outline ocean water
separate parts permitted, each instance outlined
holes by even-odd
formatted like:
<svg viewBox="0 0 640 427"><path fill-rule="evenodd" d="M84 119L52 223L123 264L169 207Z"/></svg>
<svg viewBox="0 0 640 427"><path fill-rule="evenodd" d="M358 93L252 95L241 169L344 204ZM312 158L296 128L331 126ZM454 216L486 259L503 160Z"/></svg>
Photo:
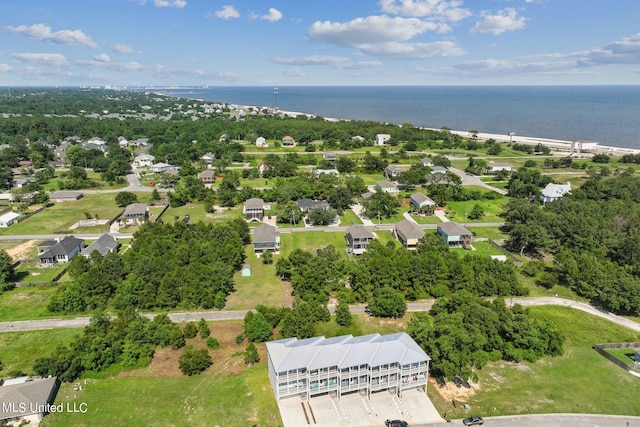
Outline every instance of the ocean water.
<svg viewBox="0 0 640 427"><path fill-rule="evenodd" d="M578 140L598 141L602 145L640 149L640 86L422 86L278 87L277 100L272 87L241 87L232 86L201 89L168 89L163 91L171 95L214 102L271 107L277 106L282 110L308 113L326 117L365 120L439 128L445 127L461 131L474 130L484 133L507 134L514 131L516 135L573 141Z"/></svg>

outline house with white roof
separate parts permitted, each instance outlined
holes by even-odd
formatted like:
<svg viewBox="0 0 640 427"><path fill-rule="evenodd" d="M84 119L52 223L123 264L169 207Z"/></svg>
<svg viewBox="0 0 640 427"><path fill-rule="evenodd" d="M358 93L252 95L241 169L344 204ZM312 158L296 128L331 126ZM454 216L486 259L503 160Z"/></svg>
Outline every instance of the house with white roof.
<svg viewBox="0 0 640 427"><path fill-rule="evenodd" d="M571 188L570 181L565 184L558 184L550 183L542 190L541 195L541 199L544 204L558 199L562 197L566 194L570 192Z"/></svg>
<svg viewBox="0 0 640 427"><path fill-rule="evenodd" d="M389 134L376 134L375 138L375 142L374 145L379 146L384 146L386 142L390 141L391 137L391 135Z"/></svg>
<svg viewBox="0 0 640 427"><path fill-rule="evenodd" d="M264 137L261 136L257 138L255 143L256 147L267 147L266 140Z"/></svg>
<svg viewBox="0 0 640 427"><path fill-rule="evenodd" d="M344 394L359 392L370 398L372 393L387 390L401 396L403 391L419 388L424 389L427 383L430 358L407 333L402 332L387 335L373 334L356 337L348 335L331 338L315 337L301 340L290 338L268 342L266 344L268 355L268 373L277 401L292 397L301 397L308 401L315 396L326 394L335 395L339 401Z"/></svg>
<svg viewBox="0 0 640 427"><path fill-rule="evenodd" d="M0 228L4 228L8 227L14 223L20 216L21 215L15 212L11 211L4 214L0 215Z"/></svg>
<svg viewBox="0 0 640 427"><path fill-rule="evenodd" d="M139 168L142 167L149 167L153 165L155 161L155 157L153 155L147 154L143 154L136 156L134 160L135 165Z"/></svg>

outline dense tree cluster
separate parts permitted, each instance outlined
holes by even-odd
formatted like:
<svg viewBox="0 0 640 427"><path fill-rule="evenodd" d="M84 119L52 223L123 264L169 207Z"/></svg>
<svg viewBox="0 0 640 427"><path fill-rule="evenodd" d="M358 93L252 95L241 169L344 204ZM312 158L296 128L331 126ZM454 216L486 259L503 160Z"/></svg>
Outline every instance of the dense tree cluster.
<svg viewBox="0 0 640 427"><path fill-rule="evenodd" d="M459 291L436 302L429 314L425 313L415 313L407 328L407 332L432 357L431 371L434 376L450 379L477 380L474 369L480 369L490 361L504 360L533 362L546 355L560 355L563 351L564 338L555 325L537 320L528 315L527 311L518 305L508 309L503 298L496 298L491 301L476 296L466 291Z"/></svg>
<svg viewBox="0 0 640 427"><path fill-rule="evenodd" d="M48 356L40 357L35 361L33 369L37 375L46 376L50 375L57 376L63 381L70 382L80 377L87 371L101 372L119 362L124 368L133 368L145 366L150 362L155 350L159 347L170 347L177 349L185 346L185 339L179 328L165 315L157 315L153 321L138 315L129 309L112 320L102 314L96 314L92 318L89 326L85 327L81 335L74 340L69 346L60 346Z"/></svg>
<svg viewBox="0 0 640 427"><path fill-rule="evenodd" d="M173 224L147 223L136 233L131 249L123 255L111 254L103 257L94 252L89 260L82 257L74 257L69 267L73 282L62 286L50 301L49 310L56 311L76 312L112 305L117 308L136 307L141 309L182 307L187 308L223 308L226 298L234 289L233 277L234 271L240 268L245 258L244 244L248 239L248 228L237 220L224 224L206 224L201 222L191 227L179 222Z"/></svg>

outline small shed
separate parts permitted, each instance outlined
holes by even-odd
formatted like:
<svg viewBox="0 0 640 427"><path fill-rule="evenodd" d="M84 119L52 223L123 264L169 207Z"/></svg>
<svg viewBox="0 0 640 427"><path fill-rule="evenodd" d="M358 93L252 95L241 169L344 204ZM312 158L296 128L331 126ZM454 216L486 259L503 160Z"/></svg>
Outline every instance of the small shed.
<svg viewBox="0 0 640 427"><path fill-rule="evenodd" d="M251 270L251 266L247 264L245 264L242 269L241 273L242 277L250 277L252 272Z"/></svg>

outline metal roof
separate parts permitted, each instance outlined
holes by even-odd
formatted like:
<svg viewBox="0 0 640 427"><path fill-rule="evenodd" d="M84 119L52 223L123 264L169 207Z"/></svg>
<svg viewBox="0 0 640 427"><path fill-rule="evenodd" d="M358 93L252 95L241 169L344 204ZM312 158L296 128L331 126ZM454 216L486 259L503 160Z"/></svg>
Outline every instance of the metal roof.
<svg viewBox="0 0 640 427"><path fill-rule="evenodd" d="M405 219L395 224L395 228L396 232L400 232L405 238L410 239L418 239L423 238L425 234L423 230L415 222Z"/></svg>
<svg viewBox="0 0 640 427"><path fill-rule="evenodd" d="M93 251L97 251L104 256L110 252L115 250L119 245L119 243L116 238L109 234L105 233L87 247L82 250L81 255L88 257Z"/></svg>
<svg viewBox="0 0 640 427"><path fill-rule="evenodd" d="M403 332L383 336L377 333L358 337L347 335L328 339L324 337L316 337L300 341L295 338L267 342L267 349L274 368L278 372L304 368L311 370L334 367L341 369L365 364L374 367L386 364L395 363L402 365L429 361L430 358L409 335Z"/></svg>
<svg viewBox="0 0 640 427"><path fill-rule="evenodd" d="M470 236L473 234L464 227L454 222L445 222L437 225L438 229L443 231L447 236Z"/></svg>

